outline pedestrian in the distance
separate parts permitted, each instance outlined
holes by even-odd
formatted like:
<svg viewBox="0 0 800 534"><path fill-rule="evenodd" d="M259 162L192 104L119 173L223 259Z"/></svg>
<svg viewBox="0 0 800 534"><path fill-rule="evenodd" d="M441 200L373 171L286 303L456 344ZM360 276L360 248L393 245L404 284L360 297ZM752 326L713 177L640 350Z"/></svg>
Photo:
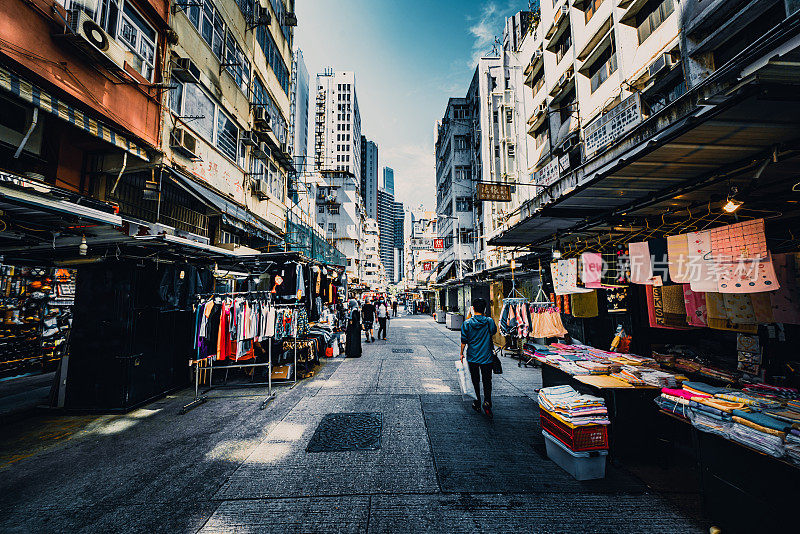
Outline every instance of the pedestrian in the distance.
<svg viewBox="0 0 800 534"><path fill-rule="evenodd" d="M392 303L392 307L393 317L397 317L398 313L398 301L396 298Z"/></svg>
<svg viewBox="0 0 800 534"><path fill-rule="evenodd" d="M361 315L359 310L357 300L351 299L348 304L348 313L346 333L345 350L346 357L350 358L361 357L362 351L360 334L361 324Z"/></svg>
<svg viewBox="0 0 800 534"><path fill-rule="evenodd" d="M483 411L489 418L493 417L491 396L493 364L493 346L492 337L497 331L497 327L493 319L485 315L487 304L486 300L477 297L472 303L473 316L463 323L461 330L461 360L464 361L464 349L467 348L466 357L471 378L477 399L472 404L473 410L481 411L481 397L480 386L482 381L483 385L484 399L482 406Z"/></svg>
<svg viewBox="0 0 800 534"><path fill-rule="evenodd" d="M382 339L386 341L387 331L387 327L389 316L388 308L385 302L381 301L378 306L377 311L378 322L379 322L378 338L381 339L381 334L383 334Z"/></svg>
<svg viewBox="0 0 800 534"><path fill-rule="evenodd" d="M374 323L376 312L376 308L369 298L366 299L361 311L361 315L367 343L375 341L374 332Z"/></svg>

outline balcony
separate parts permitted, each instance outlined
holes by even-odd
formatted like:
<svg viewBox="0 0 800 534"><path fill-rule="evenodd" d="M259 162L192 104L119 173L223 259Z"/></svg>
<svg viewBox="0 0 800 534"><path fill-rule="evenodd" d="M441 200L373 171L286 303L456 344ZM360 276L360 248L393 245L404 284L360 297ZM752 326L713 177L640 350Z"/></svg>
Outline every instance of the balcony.
<svg viewBox="0 0 800 534"><path fill-rule="evenodd" d="M536 74L540 72L544 65L543 58L543 51L540 49L534 52L529 63L524 70L524 83L526 86L533 87Z"/></svg>
<svg viewBox="0 0 800 534"><path fill-rule="evenodd" d="M612 27L612 19L610 13L603 21L602 13L597 13L589 22L581 34L576 43L578 52L576 58L581 61L585 61L604 39L611 33ZM611 3L607 0L603 5Z"/></svg>
<svg viewBox="0 0 800 534"><path fill-rule="evenodd" d="M549 27L549 28L545 35L545 38L552 41L557 40L568 26L569 16L569 5L567 1L560 6L554 9L555 12L553 25Z"/></svg>
<svg viewBox="0 0 800 534"><path fill-rule="evenodd" d="M566 93L568 91L575 86L574 73L574 67L570 64L559 77L558 80L549 93L552 98L554 103L560 101Z"/></svg>

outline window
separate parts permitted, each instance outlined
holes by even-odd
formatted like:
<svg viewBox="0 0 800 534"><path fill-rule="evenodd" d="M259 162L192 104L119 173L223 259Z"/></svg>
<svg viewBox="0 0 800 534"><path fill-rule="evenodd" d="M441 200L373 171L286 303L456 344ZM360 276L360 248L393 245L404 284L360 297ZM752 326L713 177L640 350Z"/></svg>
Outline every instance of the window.
<svg viewBox="0 0 800 534"><path fill-rule="evenodd" d="M546 122L536 130L534 135L535 145L537 149L546 142L548 138L548 126Z"/></svg>
<svg viewBox="0 0 800 534"><path fill-rule="evenodd" d="M331 214L335 215L339 214L339 206L329 206L328 209L328 213Z"/></svg>
<svg viewBox="0 0 800 534"><path fill-rule="evenodd" d="M325 209L326 209L324 205L320 205L318 208L318 213L323 214L325 213Z"/></svg>
<svg viewBox="0 0 800 534"><path fill-rule="evenodd" d="M472 212L472 197L456 197L456 212Z"/></svg>
<svg viewBox="0 0 800 534"><path fill-rule="evenodd" d="M213 4L211 0L197 0L184 8L189 19L198 30L205 41L207 42L218 59L223 59L225 29L225 25L220 13Z"/></svg>
<svg viewBox="0 0 800 534"><path fill-rule="evenodd" d="M237 152L238 128L232 119L221 109L218 111L217 128L217 134L216 145L222 153L234 161L237 161Z"/></svg>
<svg viewBox="0 0 800 534"><path fill-rule="evenodd" d="M649 0L636 15L636 24L639 42L641 45L674 11L674 0Z"/></svg>
<svg viewBox="0 0 800 534"><path fill-rule="evenodd" d="M495 145L494 150L494 157L496 158L500 158L500 149L499 145Z"/></svg>
<svg viewBox="0 0 800 534"><path fill-rule="evenodd" d="M256 39L261 47L267 61L276 76L283 91L288 95L290 90L290 73L270 32L266 26L258 26L256 30Z"/></svg>
<svg viewBox="0 0 800 534"><path fill-rule="evenodd" d="M594 15L602 4L604 0L589 0L588 4L585 10L585 21L587 24Z"/></svg>
<svg viewBox="0 0 800 534"><path fill-rule="evenodd" d="M570 49L572 45L571 36L571 28L568 27L563 33L556 43L554 51L556 55L556 60L558 64Z"/></svg>
<svg viewBox="0 0 800 534"><path fill-rule="evenodd" d="M510 124L513 122L513 110L509 109L507 110L506 111L506 121L509 125Z"/></svg>
<svg viewBox="0 0 800 534"><path fill-rule="evenodd" d="M533 93L534 95L543 87L545 79L544 76L544 69L542 68L539 72L535 81L533 85Z"/></svg>
<svg viewBox="0 0 800 534"><path fill-rule="evenodd" d="M152 80L155 63L155 55L157 35L155 30L148 24L129 2L124 3L122 18L120 24L118 37L133 54L133 66L146 80Z"/></svg>
<svg viewBox="0 0 800 534"><path fill-rule="evenodd" d="M245 95L248 94L250 79L250 64L242 50L234 38L231 32L228 32L227 37L226 56L225 61L226 65L226 69L231 75L236 83Z"/></svg>
<svg viewBox="0 0 800 534"><path fill-rule="evenodd" d="M468 148L468 140L467 136L454 136L455 144L455 149L458 150L467 150Z"/></svg>
<svg viewBox="0 0 800 534"><path fill-rule="evenodd" d="M286 119L284 118L275 102L264 86L263 82L257 76L253 78L253 86L251 100L254 105L265 108L269 117L270 126L275 134L280 143L285 143L287 138L287 132L288 128Z"/></svg>
<svg viewBox="0 0 800 534"><path fill-rule="evenodd" d="M596 91L617 69L617 62L615 50L615 43L612 36L609 46L600 55L594 63L590 67L588 73L591 83L591 92Z"/></svg>
<svg viewBox="0 0 800 534"><path fill-rule="evenodd" d="M182 115L187 116L198 117L188 123L188 126L197 132L203 138L210 143L213 143L214 138L215 116L215 103L201 88L199 84L184 84L184 98Z"/></svg>
<svg viewBox="0 0 800 534"><path fill-rule="evenodd" d="M337 227L336 223L331 222L329 223L328 224L328 231L332 233L334 233L337 231Z"/></svg>
<svg viewBox="0 0 800 534"><path fill-rule="evenodd" d="M492 115L494 124L499 122L498 114L498 110L494 110Z"/></svg>
<svg viewBox="0 0 800 534"><path fill-rule="evenodd" d="M459 228L459 238L461 244L468 244L473 242L474 240L473 230L468 228Z"/></svg>
<svg viewBox="0 0 800 534"><path fill-rule="evenodd" d="M511 144L509 144L507 148L508 157L511 158L515 158L515 145Z"/></svg>
<svg viewBox="0 0 800 534"><path fill-rule="evenodd" d="M470 170L468 166L455 166L455 180L461 181L465 180L469 180L470 176Z"/></svg>

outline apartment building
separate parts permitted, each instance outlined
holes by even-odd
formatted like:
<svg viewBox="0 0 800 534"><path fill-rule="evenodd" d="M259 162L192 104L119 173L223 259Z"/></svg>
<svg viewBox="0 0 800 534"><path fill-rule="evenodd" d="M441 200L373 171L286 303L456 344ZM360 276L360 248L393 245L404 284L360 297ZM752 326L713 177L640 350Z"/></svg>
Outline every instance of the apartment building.
<svg viewBox="0 0 800 534"><path fill-rule="evenodd" d="M404 247L405 225L405 214L403 202L394 201L394 223L393 227L394 239L393 262L394 273L392 278L388 278L390 283L398 283L403 279L404 273L404 257L405 251Z"/></svg>
<svg viewBox="0 0 800 534"><path fill-rule="evenodd" d="M361 188L365 212L366 216L377 220L378 216L378 189L379 185L378 164L378 147L376 143L361 135Z"/></svg>
<svg viewBox="0 0 800 534"><path fill-rule="evenodd" d="M315 122L314 164L321 178L317 195L328 200L321 206L318 200L317 222L324 229L328 238L346 256L348 280L358 282L363 276L362 230L365 216L361 182L361 122L356 91L354 72L336 72L332 67L317 75Z"/></svg>
<svg viewBox="0 0 800 534"><path fill-rule="evenodd" d="M396 206L394 192L394 170L389 167L383 167L382 176L382 182L378 192L378 200L377 221L381 232L380 241L380 256L386 272L387 278L393 281L395 278L395 250L397 246L395 230L395 224L396 217L395 208Z"/></svg>
<svg viewBox="0 0 800 534"><path fill-rule="evenodd" d="M381 290L385 289L386 283L386 277L384 267L381 261L379 248L380 234L380 229L376 220L372 218L366 218L363 231L364 243L363 247L364 261L362 283L371 289Z"/></svg>
<svg viewBox="0 0 800 534"><path fill-rule="evenodd" d="M791 137L782 125L797 107L792 97L796 71L790 59L797 51L796 21L799 15L797 2L768 0L749 2L654 0L542 1L541 16L521 42L529 140L528 151L535 187L533 196L520 205L517 221L490 240L497 245L551 246L566 235L586 237L574 228L594 229L601 217L620 221L644 212L645 199L671 198L677 190L685 191L660 213L690 210L703 202L708 212L711 198L726 197L741 188L732 169L746 169L771 150L771 159L757 176L781 161L779 148ZM729 177L713 192L707 182L712 175ZM620 224L600 228L602 235L614 235ZM708 196L688 194L704 185ZM724 113L727 119L712 119Z"/></svg>
<svg viewBox="0 0 800 534"><path fill-rule="evenodd" d="M433 241L438 238L437 217L436 212L426 211L421 208L417 210L410 210L406 212L406 222L405 226L408 230L405 241L405 279L406 287L424 287L431 283L435 282L438 260L438 251L434 249Z"/></svg>
<svg viewBox="0 0 800 534"><path fill-rule="evenodd" d="M476 182L473 178L473 164L477 165L472 156L473 138L476 117L466 98L450 98L443 117L437 124L435 145L436 155L436 185L437 197L436 212L439 220L438 229L438 237L442 239L443 247L438 256L440 268L437 278L443 280L465 274L474 270L474 260L480 257L478 235L478 212L480 207L476 200Z"/></svg>
<svg viewBox="0 0 800 534"><path fill-rule="evenodd" d="M289 150L294 160L294 164L297 174L302 177L303 173L314 167L309 164L308 151L309 90L309 75L301 49L296 49L293 56L291 81L290 102Z"/></svg>

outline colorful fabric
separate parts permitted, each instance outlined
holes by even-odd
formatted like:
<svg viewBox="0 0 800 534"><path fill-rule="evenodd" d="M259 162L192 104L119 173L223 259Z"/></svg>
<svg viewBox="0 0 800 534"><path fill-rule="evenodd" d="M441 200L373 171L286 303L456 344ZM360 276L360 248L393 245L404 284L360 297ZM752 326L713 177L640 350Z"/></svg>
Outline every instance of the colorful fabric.
<svg viewBox="0 0 800 534"><path fill-rule="evenodd" d="M662 388L661 392L671 396L685 399L690 400L694 398L708 398L712 396L699 392L691 392L684 389L680 389Z"/></svg>
<svg viewBox="0 0 800 534"><path fill-rule="evenodd" d="M654 276L651 256L649 246L647 242L628 243L630 270L630 282L638 284L652 285Z"/></svg>
<svg viewBox="0 0 800 534"><path fill-rule="evenodd" d="M749 295L752 305L755 323L759 324L763 324L775 322L771 305L770 294L765 292L760 292L758 293L753 293Z"/></svg>
<svg viewBox="0 0 800 534"><path fill-rule="evenodd" d="M718 291L724 293L753 293L779 290L779 284L773 263L770 254L765 260L730 262L717 262L716 267Z"/></svg>
<svg viewBox="0 0 800 534"><path fill-rule="evenodd" d="M684 283L688 284L690 280L689 257L688 253L689 249L688 242L688 238L686 234L667 237L667 250L670 279L676 283Z"/></svg>
<svg viewBox="0 0 800 534"><path fill-rule="evenodd" d="M709 327L714 329L741 332L742 333L757 333L757 324L737 324L729 321L726 308L722 294L713 292L706 293L707 318Z"/></svg>
<svg viewBox="0 0 800 534"><path fill-rule="evenodd" d="M602 288L601 279L603 265L601 253L582 253L581 260L583 268L582 271L582 279L585 287L595 289Z"/></svg>
<svg viewBox="0 0 800 534"><path fill-rule="evenodd" d="M688 325L703 327L708 326L707 316L707 312L705 294L692 291L689 284L682 285Z"/></svg>
<svg viewBox="0 0 800 534"><path fill-rule="evenodd" d="M720 261L730 261L767 259L768 251L766 241L764 219L756 219L715 228L710 231L712 250L714 258Z"/></svg>
<svg viewBox="0 0 800 534"><path fill-rule="evenodd" d="M572 315L577 318L588 318L597 317L599 313L598 309L597 292L596 290L588 293L575 294L571 296Z"/></svg>
<svg viewBox="0 0 800 534"><path fill-rule="evenodd" d="M662 303L665 320L665 324L672 326L687 326L687 313L684 298L683 285L669 285L658 288L662 295ZM654 289L654 297L656 292Z"/></svg>
<svg viewBox="0 0 800 534"><path fill-rule="evenodd" d="M718 288L713 259L711 255L712 250L711 245L711 236L709 232L693 232L687 234L690 284L692 291L701 293L708 292L717 292Z"/></svg>
<svg viewBox="0 0 800 534"><path fill-rule="evenodd" d="M726 294L723 294L723 300L725 307L727 317L730 322L736 324L755 324L756 321L750 296L746 294Z"/></svg>

